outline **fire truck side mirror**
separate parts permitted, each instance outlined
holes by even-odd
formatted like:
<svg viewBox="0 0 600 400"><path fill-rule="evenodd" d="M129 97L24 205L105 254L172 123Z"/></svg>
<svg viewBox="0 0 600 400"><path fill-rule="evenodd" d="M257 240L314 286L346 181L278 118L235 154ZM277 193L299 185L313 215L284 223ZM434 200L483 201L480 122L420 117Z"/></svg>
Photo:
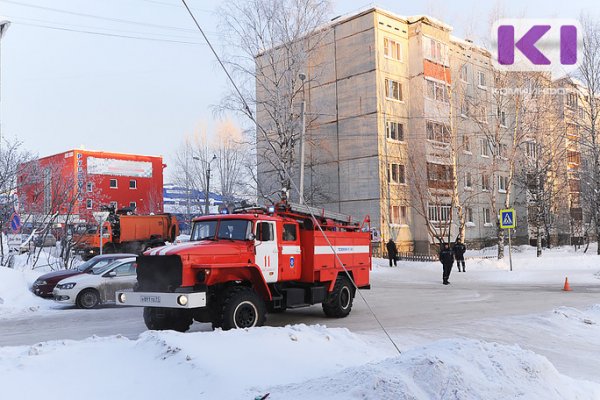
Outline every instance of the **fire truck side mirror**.
<svg viewBox="0 0 600 400"><path fill-rule="evenodd" d="M247 240L254 241L256 238L255 234L253 233L249 233L247 239Z"/></svg>

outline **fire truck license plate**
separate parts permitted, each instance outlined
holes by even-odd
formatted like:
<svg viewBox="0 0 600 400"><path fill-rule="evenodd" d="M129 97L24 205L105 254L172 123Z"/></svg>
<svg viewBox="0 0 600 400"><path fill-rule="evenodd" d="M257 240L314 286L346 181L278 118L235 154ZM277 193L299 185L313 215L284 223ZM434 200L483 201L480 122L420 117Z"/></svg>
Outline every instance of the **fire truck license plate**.
<svg viewBox="0 0 600 400"><path fill-rule="evenodd" d="M154 295L152 296L140 296L140 302L144 303L155 304L160 304L161 302L161 296Z"/></svg>

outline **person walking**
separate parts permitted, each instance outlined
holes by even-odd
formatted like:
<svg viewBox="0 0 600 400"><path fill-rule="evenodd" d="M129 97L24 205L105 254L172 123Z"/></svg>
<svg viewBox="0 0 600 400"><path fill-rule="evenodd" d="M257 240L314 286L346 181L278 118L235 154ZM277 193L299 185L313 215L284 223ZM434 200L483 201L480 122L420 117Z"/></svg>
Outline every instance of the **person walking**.
<svg viewBox="0 0 600 400"><path fill-rule="evenodd" d="M396 265L397 267L397 255L398 253L396 245L394 241L390 238L386 245L389 261L389 266L392 267L392 261L395 267Z"/></svg>
<svg viewBox="0 0 600 400"><path fill-rule="evenodd" d="M448 243L442 243L442 247L439 254L439 259L443 266L443 284L446 285L451 284L448 280L450 275L454 260L453 251L449 247Z"/></svg>
<svg viewBox="0 0 600 400"><path fill-rule="evenodd" d="M455 261L456 259L458 270L458 272L461 272L461 263L462 265L462 272L466 272L465 268L465 264L464 255L466 251L466 247L464 243L462 243L460 238L457 238L452 250L453 250Z"/></svg>

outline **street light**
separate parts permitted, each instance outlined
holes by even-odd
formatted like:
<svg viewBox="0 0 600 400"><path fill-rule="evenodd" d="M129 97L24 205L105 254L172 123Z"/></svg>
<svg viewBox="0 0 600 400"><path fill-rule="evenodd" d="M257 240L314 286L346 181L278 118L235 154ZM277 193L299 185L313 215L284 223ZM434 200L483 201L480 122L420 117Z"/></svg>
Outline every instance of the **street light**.
<svg viewBox="0 0 600 400"><path fill-rule="evenodd" d="M210 174L211 170L210 168L212 161L216 160L217 159L216 155L213 155L213 157L207 164L206 179L207 183L206 187L205 208L205 215L209 215L209 203L210 183Z"/></svg>
<svg viewBox="0 0 600 400"><path fill-rule="evenodd" d="M307 76L303 73L299 73L299 78L302 83L302 88L303 96L301 104L301 123L300 146L300 167L299 198L299 203L303 205L304 199L304 169L305 147L306 122L305 119L305 109L306 107L304 89L304 82Z"/></svg>
<svg viewBox="0 0 600 400"><path fill-rule="evenodd" d="M2 133L2 129L1 110L1 41L3 37L10 25L10 21L6 20L0 20L0 146L1 148Z"/></svg>

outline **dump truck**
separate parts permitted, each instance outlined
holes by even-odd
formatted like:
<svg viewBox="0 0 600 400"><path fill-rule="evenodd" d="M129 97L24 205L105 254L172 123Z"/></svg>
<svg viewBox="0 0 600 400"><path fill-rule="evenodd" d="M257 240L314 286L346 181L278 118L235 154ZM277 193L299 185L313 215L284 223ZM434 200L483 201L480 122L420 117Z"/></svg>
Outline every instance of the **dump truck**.
<svg viewBox="0 0 600 400"><path fill-rule="evenodd" d="M101 241L97 227L88 227L84 234L74 236L75 243L74 247L75 253L80 255L85 261L100 254L100 242L102 242L103 253L128 253L141 254L145 251L159 246L163 246L168 242L174 242L179 234L179 230L176 217L170 214L142 215L129 215L111 211L103 226Z"/></svg>
<svg viewBox="0 0 600 400"><path fill-rule="evenodd" d="M361 223L353 222L350 217L306 206L283 202L271 207L254 207L235 210L232 214L203 216L193 220L190 242L154 248L137 257L137 285L133 291L121 291L116 293L117 304L144 307L144 322L149 329L186 331L194 321L212 323L213 328L231 329L262 326L268 314L321 303L327 317L344 318L350 313L357 288L370 289L371 241L367 216Z"/></svg>

